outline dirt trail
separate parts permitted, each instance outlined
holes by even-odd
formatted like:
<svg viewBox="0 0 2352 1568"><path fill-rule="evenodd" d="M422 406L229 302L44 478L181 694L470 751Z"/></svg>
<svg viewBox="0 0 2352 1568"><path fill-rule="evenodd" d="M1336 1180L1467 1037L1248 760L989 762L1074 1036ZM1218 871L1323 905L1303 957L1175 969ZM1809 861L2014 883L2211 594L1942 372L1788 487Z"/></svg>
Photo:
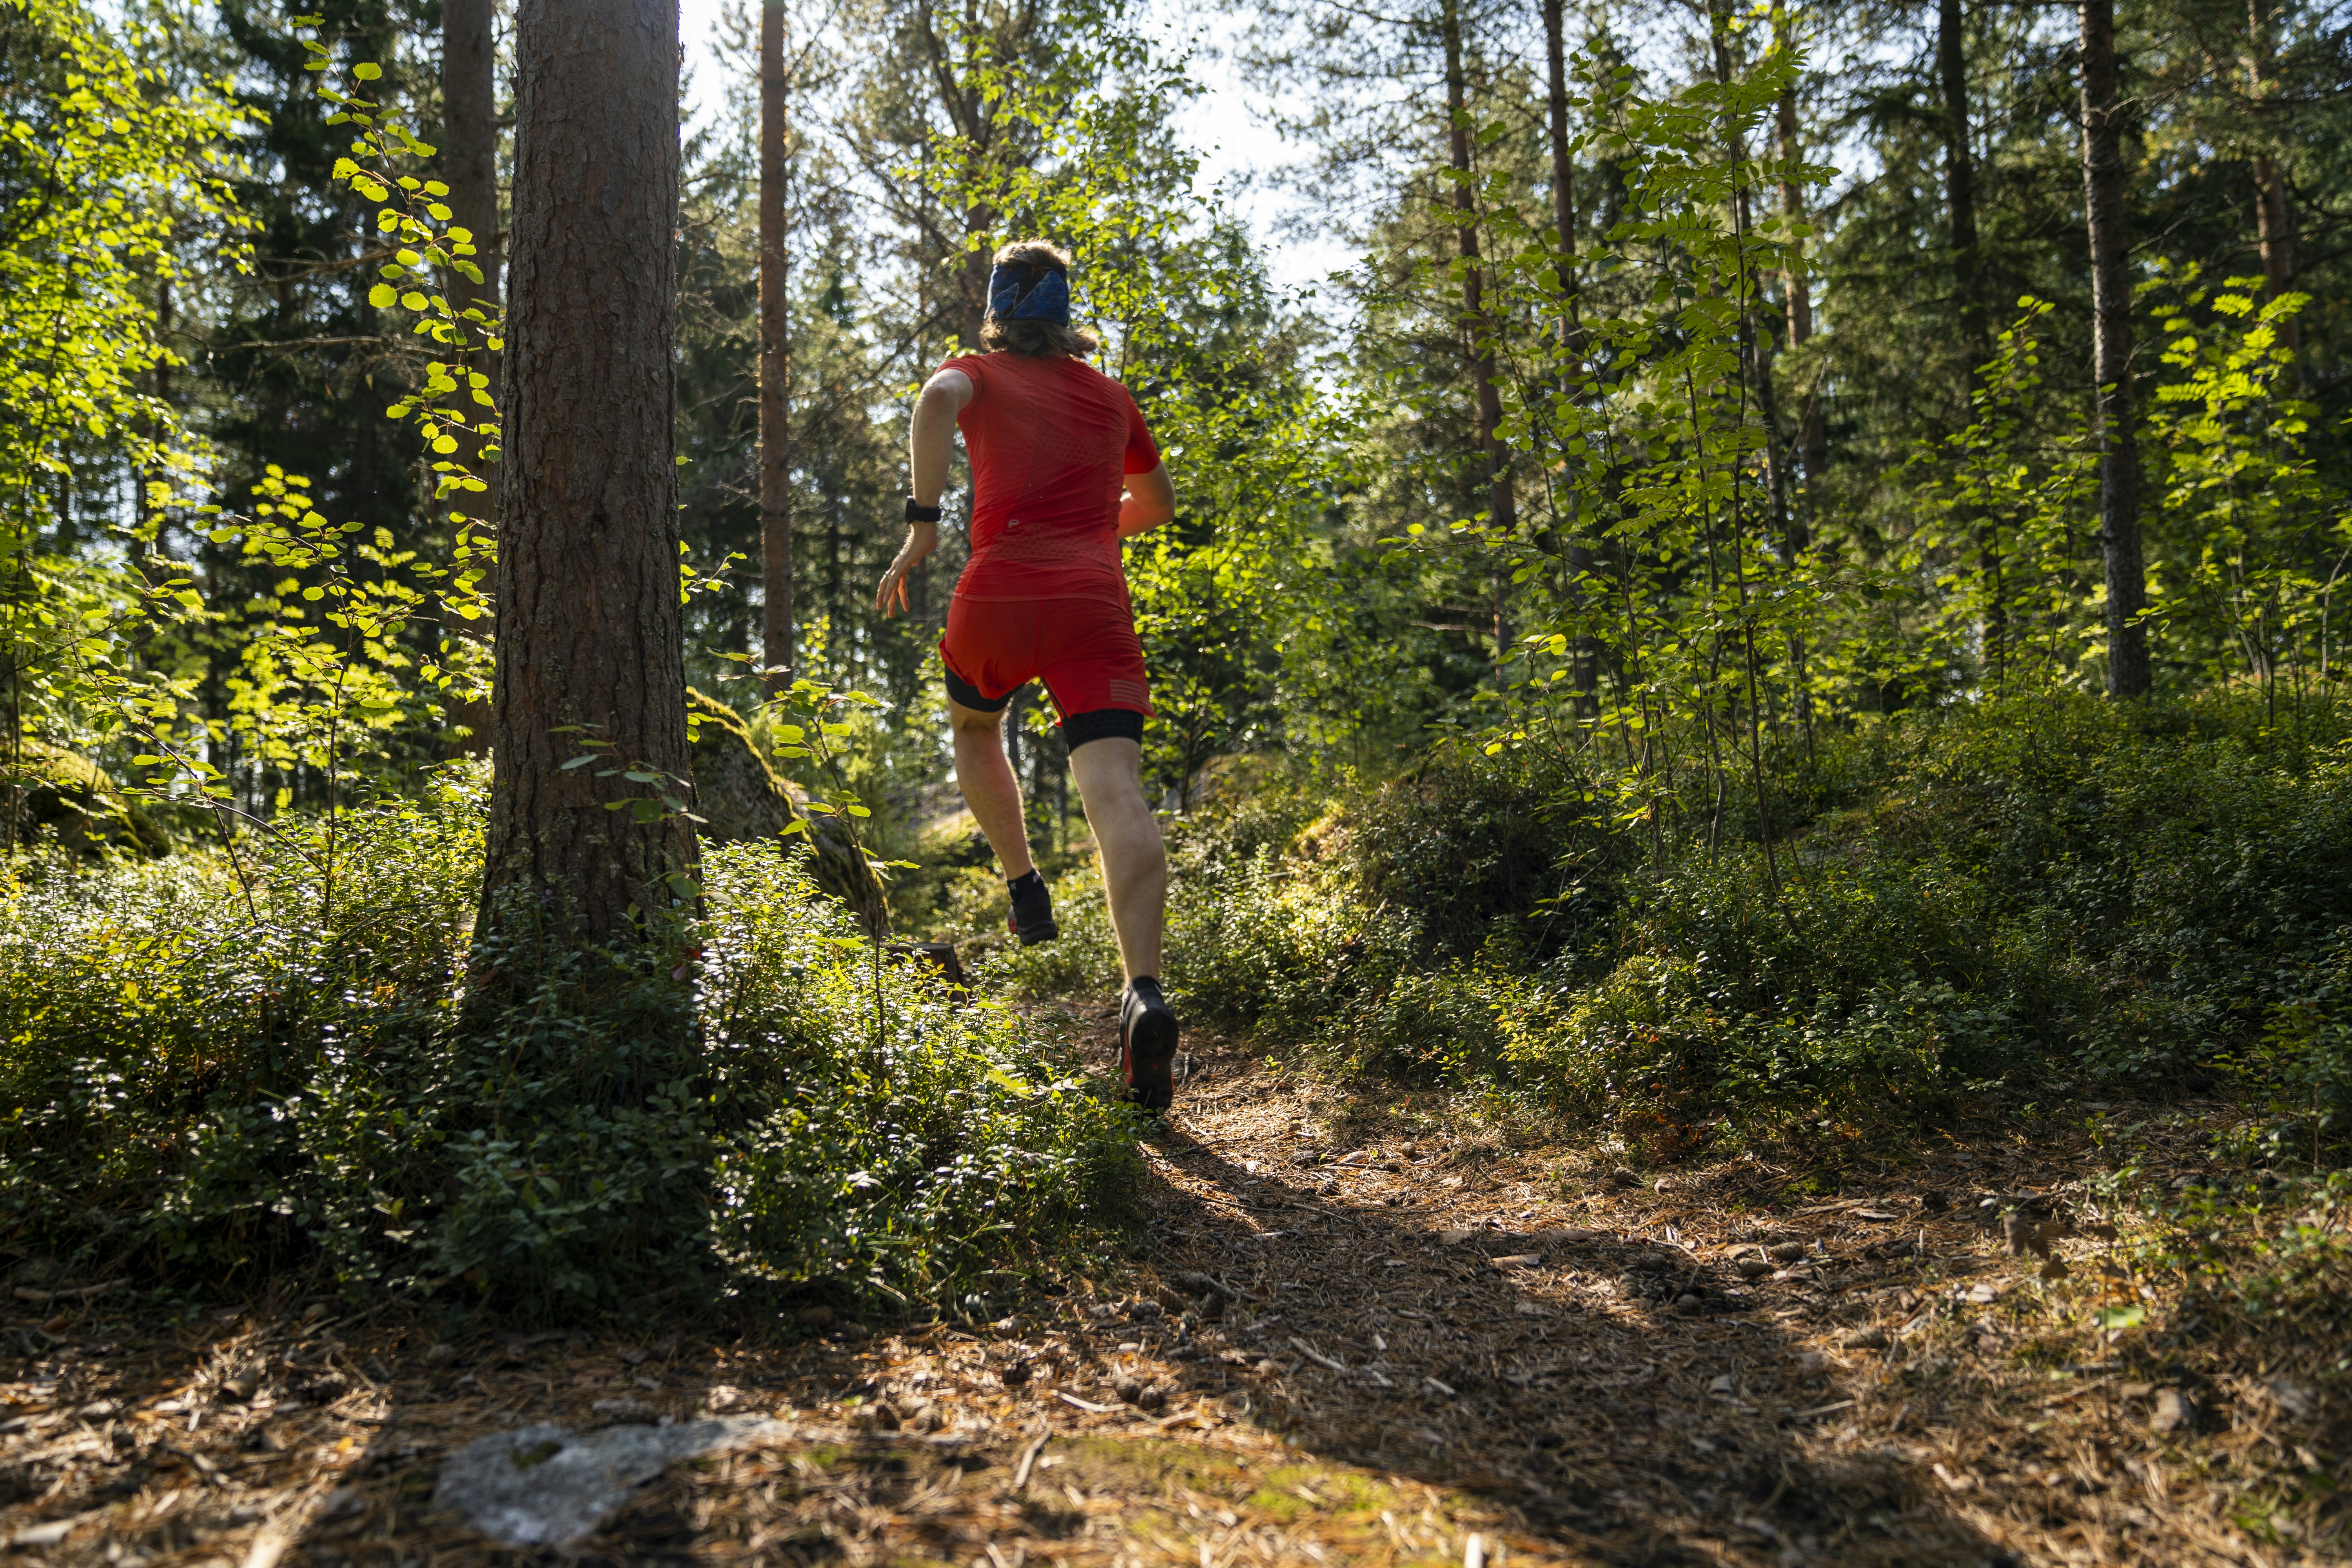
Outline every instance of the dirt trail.
<svg viewBox="0 0 2352 1568"><path fill-rule="evenodd" d="M1841 1196L1789 1205L1790 1172L1738 1161L1636 1186L1567 1151L1509 1147L1426 1104L1367 1101L1234 1056L1196 1061L1171 1125L1146 1146L1154 1247L1122 1279L1038 1302L984 1330L833 1328L791 1347L685 1332L633 1343L596 1331L437 1342L421 1328L288 1302L165 1324L96 1300L17 1307L0 1368L0 1536L26 1561L151 1564L436 1563L554 1556L500 1548L433 1503L442 1461L480 1436L542 1423L580 1430L719 1413L772 1415L781 1424L736 1450L668 1468L577 1549L587 1561L1021 1564L2283 1563L2223 1521L2228 1499L2189 1475L2114 1364L2021 1365L2018 1351L2053 1313L2033 1258L2011 1258L1975 1215L1979 1192L2065 1196L2067 1153L1947 1139L1941 1164L1879 1180L1846 1172ZM1769 1245L1802 1253L1751 1279Z"/></svg>

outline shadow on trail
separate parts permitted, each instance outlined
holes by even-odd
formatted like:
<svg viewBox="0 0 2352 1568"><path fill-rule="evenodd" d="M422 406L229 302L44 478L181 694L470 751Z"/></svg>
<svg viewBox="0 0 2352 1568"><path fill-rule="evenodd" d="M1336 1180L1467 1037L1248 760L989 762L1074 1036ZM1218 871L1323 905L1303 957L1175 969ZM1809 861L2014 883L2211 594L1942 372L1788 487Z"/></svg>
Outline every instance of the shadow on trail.
<svg viewBox="0 0 2352 1568"><path fill-rule="evenodd" d="M1872 1396L1826 1357L1793 1343L1730 1273L1663 1240L1580 1240L1477 1226L1465 1239L1442 1241L1441 1227L1470 1227L1432 1187L1445 1173L1432 1162L1399 1173L1413 1189L1402 1206L1313 1192L1318 1174L1269 1162L1254 1171L1179 1131L1160 1138L1152 1193L1161 1276L1181 1291L1221 1281L1239 1297L1189 1350L1192 1387L1218 1394L1319 1458L1477 1493L1516 1513L1535 1542L1620 1563L1723 1561L1978 1564L2012 1560L1946 1508L1883 1442L1903 1414L1861 1410ZM1171 1184L1175 1173L1218 1190L1214 1198ZM1873 1436L1856 1417L1876 1415Z"/></svg>

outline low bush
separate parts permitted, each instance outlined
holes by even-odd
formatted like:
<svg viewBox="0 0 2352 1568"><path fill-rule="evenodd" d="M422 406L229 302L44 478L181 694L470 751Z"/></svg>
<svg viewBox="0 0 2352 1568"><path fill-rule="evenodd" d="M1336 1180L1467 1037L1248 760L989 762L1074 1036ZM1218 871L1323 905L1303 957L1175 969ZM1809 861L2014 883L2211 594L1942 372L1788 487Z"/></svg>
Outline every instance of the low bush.
<svg viewBox="0 0 2352 1568"><path fill-rule="evenodd" d="M1711 854L1703 813L1681 810L1678 834L1607 825L1591 799L1610 793L1604 758L1497 757L1442 746L1405 780L1354 794L1277 846L1255 820L1234 830L1250 852L1219 851L1216 811L1185 827L1171 921L1171 977L1183 1007L1272 1045L1303 1045L1353 1070L1473 1083L1629 1131L1662 1149L1716 1135L1717 1123L1874 1122L1927 1117L1970 1088L2084 1076L2154 1086L2227 1060L2280 1079L2333 1071L2332 992L2352 930L2352 748L2329 715L2275 721L2245 698L2121 707L2074 695L2045 695L1882 721L1816 742L1806 790L1777 804L1776 883L1759 843L1730 831ZM1765 815L1727 812L1732 831Z"/></svg>
<svg viewBox="0 0 2352 1568"><path fill-rule="evenodd" d="M313 843L280 838L240 864L194 856L78 872L18 866L0 911L0 1239L187 1281L229 1281L296 1267L349 1291L399 1290L532 1310L756 1290L941 1300L1038 1264L1119 1222L1118 1196L1133 1157L1126 1113L1087 1089L1066 1047L999 1006L957 1007L920 966L872 963L872 950L784 849L743 844L705 850L708 904L698 973L663 959L571 952L525 937L470 946L480 841L478 782L456 778L427 800L347 818L329 900Z"/></svg>

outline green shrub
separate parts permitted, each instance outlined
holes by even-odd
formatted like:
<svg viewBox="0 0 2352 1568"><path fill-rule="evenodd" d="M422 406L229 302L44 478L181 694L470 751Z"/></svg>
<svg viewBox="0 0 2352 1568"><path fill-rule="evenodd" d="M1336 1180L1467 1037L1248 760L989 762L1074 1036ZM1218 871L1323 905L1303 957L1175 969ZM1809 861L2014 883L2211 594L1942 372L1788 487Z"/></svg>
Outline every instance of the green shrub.
<svg viewBox="0 0 2352 1568"><path fill-rule="evenodd" d="M1368 795L1348 815L1345 850L1353 882L1366 900L1412 912L1423 944L1433 953L1459 957L1477 951L1498 920L1526 920L1531 946L1538 954L1576 945L1608 921L1614 879L1639 855L1633 841L1610 828L1605 807L1595 799L1591 756L1527 746L1491 756L1465 742L1439 743L1419 767Z"/></svg>
<svg viewBox="0 0 2352 1568"><path fill-rule="evenodd" d="M249 891L218 858L28 875L0 900L0 1224L9 1240L203 1282L300 1266L347 1289L401 1289L535 1310L774 1286L846 1296L950 1297L1002 1269L1026 1268L1118 1215L1116 1199L1133 1156L1125 1114L1082 1087L1066 1047L998 1007L955 1008L921 966L885 965L877 1006L870 949L787 852L761 845L706 849L709 908L698 973L663 959L568 951L525 937L469 948L480 839L478 784L458 783L424 803L348 818L331 903L296 838L262 851Z"/></svg>
<svg viewBox="0 0 2352 1568"><path fill-rule="evenodd" d="M2048 694L1879 722L1819 738L1798 790L1779 805L1778 886L1740 811L1714 854L1688 802L1662 854L1647 825L1609 829L1582 795L1608 794L1602 757L1485 756L1444 745L1406 780L1353 795L1290 840L1176 884L1171 966L1186 1008L1274 1044L1303 1044L1349 1069L1481 1084L1673 1145L1720 1119L1877 1121L1927 1117L1970 1086L2079 1075L2152 1086L2229 1051L2279 1083L2332 1072L2335 956L2352 935L2352 751L2327 716L2272 725L2245 700L2120 707L2085 697Z"/></svg>

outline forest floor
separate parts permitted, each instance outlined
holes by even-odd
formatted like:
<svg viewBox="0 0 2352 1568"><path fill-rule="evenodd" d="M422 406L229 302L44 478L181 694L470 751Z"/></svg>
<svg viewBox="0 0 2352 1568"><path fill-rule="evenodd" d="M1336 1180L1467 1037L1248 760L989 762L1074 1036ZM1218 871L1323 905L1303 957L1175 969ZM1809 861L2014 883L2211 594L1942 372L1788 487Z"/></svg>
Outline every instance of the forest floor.
<svg viewBox="0 0 2352 1568"><path fill-rule="evenodd" d="M2137 1352L2086 1322L2100 1302L2143 1297L2095 1235L2043 1242L2070 1271L2004 1245L2001 1210L2095 1222L2082 1195L2105 1157L2082 1139L2029 1142L2012 1127L1952 1128L1895 1160L1844 1157L1840 1170L1701 1157L1639 1180L1597 1151L1498 1133L1437 1095L1361 1094L1231 1052L1201 1054L1169 1124L1144 1145L1151 1245L1144 1260L984 1327L834 1324L795 1343L673 1327L437 1338L421 1316L293 1297L167 1314L111 1294L12 1305L0 1377L0 1539L17 1562L245 1568L538 1561L1024 1564L1486 1563L2277 1563L2341 1560L2324 1494L2342 1462L2320 1457L2319 1343L2238 1368ZM444 1463L486 1436L510 1467L546 1458L569 1434L716 1417L731 1421L715 1452L665 1467L567 1551L497 1546L451 1507ZM2224 1103L2143 1109L2138 1157L2189 1171Z"/></svg>

